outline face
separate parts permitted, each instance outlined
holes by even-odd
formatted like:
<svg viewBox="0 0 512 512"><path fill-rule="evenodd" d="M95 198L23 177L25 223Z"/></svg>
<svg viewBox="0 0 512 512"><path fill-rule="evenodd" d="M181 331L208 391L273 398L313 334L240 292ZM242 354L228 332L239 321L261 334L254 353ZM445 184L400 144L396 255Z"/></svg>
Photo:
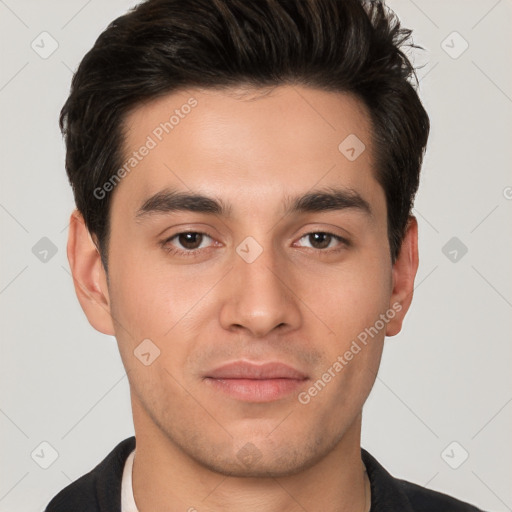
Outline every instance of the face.
<svg viewBox="0 0 512 512"><path fill-rule="evenodd" d="M369 119L364 106L351 96L301 87L281 86L262 94L235 95L235 91L191 90L175 93L138 107L126 118L126 171L113 191L109 251L109 286L101 285L108 314L130 382L135 426L155 433L201 466L226 474L244 476L293 474L330 454L355 427L378 370L385 335L398 333L408 302L404 285L399 290L401 267L390 262L385 195L375 176ZM104 332L109 332L108 321L89 311L90 322ZM183 200L182 194L202 195L203 199Z"/></svg>

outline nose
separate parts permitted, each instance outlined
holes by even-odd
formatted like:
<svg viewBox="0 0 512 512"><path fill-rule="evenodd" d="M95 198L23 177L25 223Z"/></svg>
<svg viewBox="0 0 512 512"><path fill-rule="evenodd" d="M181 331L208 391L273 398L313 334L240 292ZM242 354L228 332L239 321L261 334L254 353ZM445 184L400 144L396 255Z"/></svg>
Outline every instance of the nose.
<svg viewBox="0 0 512 512"><path fill-rule="evenodd" d="M279 329L283 332L299 328L302 320L299 305L300 300L294 293L294 278L284 259L278 260L273 250L264 249L254 261L246 260L237 253L233 254L233 265L224 283L224 299L220 313L220 323L224 329L232 331L237 330L241 331L245 330L253 337L265 337L275 329Z"/></svg>

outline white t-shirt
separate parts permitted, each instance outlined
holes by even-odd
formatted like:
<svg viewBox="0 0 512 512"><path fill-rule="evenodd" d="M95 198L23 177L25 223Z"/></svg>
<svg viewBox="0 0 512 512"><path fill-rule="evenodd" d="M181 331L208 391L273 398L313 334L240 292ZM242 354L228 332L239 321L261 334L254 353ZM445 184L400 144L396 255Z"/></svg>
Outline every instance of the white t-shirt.
<svg viewBox="0 0 512 512"><path fill-rule="evenodd" d="M123 472L121 490L121 512L138 512L135 502L133 492L132 481L132 477L133 461L135 453L135 448L130 454L127 459L125 463Z"/></svg>

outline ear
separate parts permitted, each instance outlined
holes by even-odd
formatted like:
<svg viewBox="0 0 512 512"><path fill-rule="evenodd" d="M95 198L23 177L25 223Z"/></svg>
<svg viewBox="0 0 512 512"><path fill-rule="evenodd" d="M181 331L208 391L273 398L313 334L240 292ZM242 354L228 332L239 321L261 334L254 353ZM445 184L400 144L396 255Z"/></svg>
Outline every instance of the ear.
<svg viewBox="0 0 512 512"><path fill-rule="evenodd" d="M98 250L86 226L82 216L78 211L74 209L70 219L67 253L77 297L90 324L98 331L110 335L114 335L114 329L112 320L106 275Z"/></svg>
<svg viewBox="0 0 512 512"><path fill-rule="evenodd" d="M403 320L410 306L412 300L414 288L414 282L419 263L418 250L418 230L417 221L414 216L409 216L406 232L400 250L400 252L393 266L392 273L393 287L389 305L391 310L396 312L395 316L387 323L386 336L393 336L399 333L402 327Z"/></svg>

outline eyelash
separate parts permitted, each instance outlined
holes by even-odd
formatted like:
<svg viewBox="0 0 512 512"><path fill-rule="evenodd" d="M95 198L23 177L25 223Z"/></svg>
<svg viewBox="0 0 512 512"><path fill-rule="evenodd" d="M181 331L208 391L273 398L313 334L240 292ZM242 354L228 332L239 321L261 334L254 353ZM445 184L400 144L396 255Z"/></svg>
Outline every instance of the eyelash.
<svg viewBox="0 0 512 512"><path fill-rule="evenodd" d="M191 257L195 257L204 249L182 250L178 249L170 244L170 242L181 235L190 233L195 234L205 235L210 238L214 239L208 232L189 231L185 231L177 233L159 243L167 253L180 256ZM323 249L307 248L318 252L321 254L329 254L336 253L351 245L348 239L327 231L314 231L303 234L298 240L313 234L323 234L331 237L341 243L340 247L332 249Z"/></svg>

